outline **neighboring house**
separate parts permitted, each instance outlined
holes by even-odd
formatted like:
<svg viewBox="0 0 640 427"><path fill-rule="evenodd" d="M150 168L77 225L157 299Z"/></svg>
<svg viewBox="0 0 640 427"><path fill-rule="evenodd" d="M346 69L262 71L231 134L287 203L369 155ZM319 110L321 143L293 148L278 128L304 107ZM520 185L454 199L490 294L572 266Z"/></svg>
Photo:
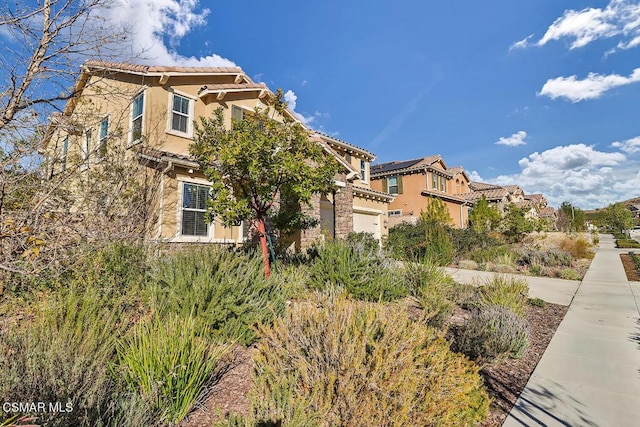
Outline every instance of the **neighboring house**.
<svg viewBox="0 0 640 427"><path fill-rule="evenodd" d="M628 207L632 214L634 218L640 218L640 205L630 204Z"/></svg>
<svg viewBox="0 0 640 427"><path fill-rule="evenodd" d="M371 166L371 186L374 190L395 195L395 199L389 204L389 225L392 226L401 222L415 223L420 216L420 212L426 209L430 200L436 198L444 202L456 228L465 228L468 224L468 212L471 204L463 195L469 192L469 179L465 171L460 167L448 168L439 154L410 160L390 162Z"/></svg>
<svg viewBox="0 0 640 427"><path fill-rule="evenodd" d="M241 119L256 108L267 108L274 96L266 85L253 82L240 68L148 66L94 61L87 61L75 88L79 96L69 101L62 116L55 118L46 148L52 161L52 173L58 173L70 166L71 158L79 159L81 170L100 166L101 153L107 152L114 143L126 147L132 161L141 162L158 173L160 183L155 201L156 219L150 238L158 242L183 243L243 243L251 232L246 224L228 228L215 221L210 225L205 221L206 205L210 185L189 153L188 148L194 137L194 121L203 116L210 117L216 109L223 107L225 121L230 127L232 118ZM379 238L387 232L384 222L388 204L393 198L388 194L371 190L369 184L369 165L374 155L365 150L327 136L310 132L310 137L322 145L328 155L335 156L344 169L335 177L336 186L332 194L316 197L310 211L321 220L321 225L300 235L296 245L299 249L324 235L339 238L346 237L351 231L370 231ZM273 116L278 121L283 117Z"/></svg>

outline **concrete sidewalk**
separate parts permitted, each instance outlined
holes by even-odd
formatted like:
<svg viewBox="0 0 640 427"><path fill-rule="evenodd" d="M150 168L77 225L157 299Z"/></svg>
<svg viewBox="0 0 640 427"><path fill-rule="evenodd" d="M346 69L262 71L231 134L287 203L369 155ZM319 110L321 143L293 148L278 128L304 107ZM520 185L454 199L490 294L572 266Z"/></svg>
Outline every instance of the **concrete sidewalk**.
<svg viewBox="0 0 640 427"><path fill-rule="evenodd" d="M619 255L629 251L615 249L613 237L609 235L601 235L600 247L570 306L569 310L517 402L503 425L508 427L517 426L640 426L640 314L638 308L640 301L640 282L627 282Z"/></svg>
<svg viewBox="0 0 640 427"><path fill-rule="evenodd" d="M506 276L512 276L527 281L529 288L529 297L534 298L539 298L548 302L566 306L570 304L580 284L580 281L544 277L504 274ZM471 283L478 282L482 283L492 278L497 273L483 271L458 269L454 268L444 268L451 277L459 283Z"/></svg>

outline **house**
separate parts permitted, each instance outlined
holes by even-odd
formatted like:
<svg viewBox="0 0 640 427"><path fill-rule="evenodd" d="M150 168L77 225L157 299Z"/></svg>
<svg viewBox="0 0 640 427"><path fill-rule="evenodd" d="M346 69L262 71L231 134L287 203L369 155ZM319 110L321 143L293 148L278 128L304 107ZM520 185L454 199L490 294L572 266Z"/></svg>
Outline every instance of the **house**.
<svg viewBox="0 0 640 427"><path fill-rule="evenodd" d="M82 171L109 166L103 162L104 154L118 147L126 150L128 161L140 163L156 174L158 183L152 203L154 212L152 230L147 237L152 241L169 243L216 243L239 244L246 241L251 231L246 223L227 228L216 220L209 224L205 219L210 185L187 150L194 137L194 122L200 117L210 117L217 108L223 108L225 122L230 126L232 118L240 120L247 114L270 105L274 95L265 84L254 82L241 68L150 66L94 61L87 61L75 88L78 96L69 101L62 115L54 118L46 145L49 155L52 174L59 173L76 164ZM370 188L370 163L376 156L362 148L309 130L309 137L322 146L327 154L335 157L343 168L335 177L335 189L331 194L315 196L309 212L320 220L320 225L299 235L296 242L298 249L324 237L343 238L353 231L367 231L379 238L388 232L385 223L387 208L393 196ZM283 120L275 115L274 120Z"/></svg>
<svg viewBox="0 0 640 427"><path fill-rule="evenodd" d="M420 216L420 212L426 209L430 200L437 199L441 200L447 208L455 227L462 228L468 227L468 213L471 203L463 196L469 192L469 178L462 167L456 167L448 168L440 155L431 156L402 161L395 161L371 166L371 186L374 190L395 195L395 199L390 203L388 213L390 226L403 222L415 223Z"/></svg>

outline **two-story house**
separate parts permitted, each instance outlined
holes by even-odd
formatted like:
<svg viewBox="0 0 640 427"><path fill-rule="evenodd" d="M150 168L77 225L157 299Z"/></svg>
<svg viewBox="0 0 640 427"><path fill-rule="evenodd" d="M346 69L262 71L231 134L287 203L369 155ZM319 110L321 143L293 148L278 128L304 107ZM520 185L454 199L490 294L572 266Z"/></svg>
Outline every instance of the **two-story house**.
<svg viewBox="0 0 640 427"><path fill-rule="evenodd" d="M471 203L461 195L469 192L469 178L462 167L456 167L448 168L439 154L410 160L389 162L372 166L371 171L372 188L378 191L386 192L395 195L395 199L389 206L389 226L402 222L415 223L418 219L421 211L426 209L430 199L436 198L443 201L456 228L467 228L468 220L468 213Z"/></svg>
<svg viewBox="0 0 640 427"><path fill-rule="evenodd" d="M81 170L107 166L99 159L115 146L126 149L130 160L142 163L158 173L157 197L152 198L155 212L153 230L148 237L153 241L173 243L225 243L236 244L244 242L251 231L246 224L227 228L214 219L213 224L206 221L207 200L211 184L199 170L199 165L189 156L189 148L194 136L194 123L200 117L210 116L221 106L227 126L231 126L232 118L241 119L256 108L268 108L274 96L266 85L252 81L241 68L150 66L94 61L87 61L76 86L77 96L68 103L63 114L54 121L46 145L54 175L68 168L72 159L79 161ZM310 131L310 138L322 145L328 155L334 156L343 167L335 179L335 189L331 194L317 195L310 209L322 224L301 234L295 245L299 248L325 236L341 238L353 231L369 231L380 237L387 232L383 222L392 196L371 190L369 184L369 165L375 156L362 148ZM274 114L275 121L283 119Z"/></svg>

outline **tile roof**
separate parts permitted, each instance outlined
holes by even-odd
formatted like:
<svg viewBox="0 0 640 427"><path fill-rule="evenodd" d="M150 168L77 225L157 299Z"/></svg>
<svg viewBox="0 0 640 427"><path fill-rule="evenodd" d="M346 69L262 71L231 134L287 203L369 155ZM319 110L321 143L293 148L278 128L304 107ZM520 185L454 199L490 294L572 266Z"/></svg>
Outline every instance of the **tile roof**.
<svg viewBox="0 0 640 427"><path fill-rule="evenodd" d="M471 189L475 191L494 189L496 189L503 188L499 186L494 184L485 183L473 181L469 183L470 190Z"/></svg>
<svg viewBox="0 0 640 427"><path fill-rule="evenodd" d="M539 209L538 213L539 217L551 218L556 216L556 210L552 207L544 207Z"/></svg>
<svg viewBox="0 0 640 427"><path fill-rule="evenodd" d="M200 95L204 92L215 92L227 90L249 89L264 90L269 90L267 86L263 83L255 83L251 82L251 83L238 84L234 83L216 84L208 84L201 87L198 93Z"/></svg>
<svg viewBox="0 0 640 427"><path fill-rule="evenodd" d="M480 200L483 195L489 200L501 199L509 195L509 193L506 189L499 187L485 190L475 191L468 193L456 194L456 196L465 198L465 200L472 201Z"/></svg>
<svg viewBox="0 0 640 427"><path fill-rule="evenodd" d="M392 201L396 197L388 193L364 187L361 187L357 185L353 185L352 188L354 194L359 194L367 196L372 196L375 198Z"/></svg>
<svg viewBox="0 0 640 427"><path fill-rule="evenodd" d="M523 190L517 185L507 185L502 187L512 194L516 192L516 191L520 191L523 192Z"/></svg>
<svg viewBox="0 0 640 427"><path fill-rule="evenodd" d="M326 141L330 144L341 146L353 149L364 154L373 159L375 159L375 154L363 148L345 141L328 135L319 131L313 130L313 132Z"/></svg>
<svg viewBox="0 0 640 427"><path fill-rule="evenodd" d="M445 200L450 201L456 202L461 204L467 202L468 200L460 194L453 195L427 189L421 190L421 195L426 196L431 196L440 198Z"/></svg>
<svg viewBox="0 0 640 427"><path fill-rule="evenodd" d="M243 70L239 67L191 67L169 66L154 66L134 64L129 63L113 62L93 60L89 60L85 62L84 66L88 68L109 69L107 70L130 72L140 74L173 73L186 73L209 74L218 74L222 73L235 74L244 74Z"/></svg>
<svg viewBox="0 0 640 427"><path fill-rule="evenodd" d="M157 149L147 146L140 146L137 150L140 155L151 160L158 161L163 161L167 160L176 161L182 163L187 164L192 167L198 167L196 160L192 157L188 155L184 155L180 154Z"/></svg>
<svg viewBox="0 0 640 427"><path fill-rule="evenodd" d="M525 194L524 198L526 199L524 200L530 200L538 202L541 202L546 199L545 198L543 194L537 193L535 194Z"/></svg>

